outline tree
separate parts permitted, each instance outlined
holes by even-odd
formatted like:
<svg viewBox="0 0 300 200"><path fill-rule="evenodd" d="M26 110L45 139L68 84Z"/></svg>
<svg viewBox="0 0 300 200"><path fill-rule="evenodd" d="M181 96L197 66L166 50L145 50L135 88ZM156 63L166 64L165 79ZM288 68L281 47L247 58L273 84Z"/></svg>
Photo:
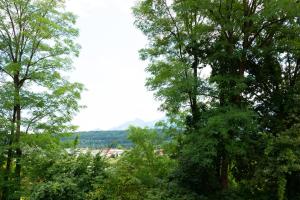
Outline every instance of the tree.
<svg viewBox="0 0 300 200"><path fill-rule="evenodd" d="M205 54L205 47L208 43L209 39L206 34L202 34L210 31L211 27L202 23L204 19L196 9L182 12L177 12L183 8L172 4L165 0L159 1L140 1L134 9L134 13L136 17L135 25L149 38L149 44L147 48L140 50L141 59L149 59L151 62L146 71L150 73L146 84L150 90L154 90L157 98L163 101L161 109L167 111L168 116L180 112L186 112L190 113L190 122L191 127L197 126L197 122L199 117L201 108L200 99L206 97L211 97L209 91L209 86L205 80L200 78L201 71L206 67L203 61Z"/></svg>
<svg viewBox="0 0 300 200"><path fill-rule="evenodd" d="M21 190L21 167L22 149L20 141L22 134L35 133L50 133L57 134L68 131L73 130L69 123L73 115L80 107L77 101L80 97L80 93L83 88L81 84L68 82L63 76L63 72L71 69L71 58L78 55L79 46L73 41L78 35L78 30L73 27L75 20L75 16L71 13L64 11L64 1L52 0L39 1L27 0L1 0L0 3L0 51L1 95L4 99L1 98L1 120L5 121L3 128L5 130L8 140L5 152L6 156L4 182L5 183L2 193L2 199L19 199ZM11 173L14 168L15 172Z"/></svg>
<svg viewBox="0 0 300 200"><path fill-rule="evenodd" d="M221 1L177 0L173 1L155 0L145 0L138 3L135 9L137 25L149 38L149 47L141 52L142 58L149 58L150 64L147 70L150 74L147 84L151 90L155 91L157 96L163 100L162 108L170 115L180 116L182 111L187 112L191 117L186 117L186 129L178 156L179 162L179 178L187 187L201 194L219 191L225 191L233 185L252 180L256 173L266 160L259 155L270 153L267 143L273 141L262 136L262 131L277 135L281 130L284 135L292 132L296 135L298 120L298 110L291 107L297 101L299 93L297 88L299 77L299 19L297 15L299 11L299 2L291 0L277 1L255 1L245 0ZM209 85L200 69L210 68L212 72L208 75ZM279 175L277 183L284 183L283 179ZM290 150L294 151L296 144L291 144ZM189 98L191 103L186 107ZM193 75L186 77L184 73Z"/></svg>

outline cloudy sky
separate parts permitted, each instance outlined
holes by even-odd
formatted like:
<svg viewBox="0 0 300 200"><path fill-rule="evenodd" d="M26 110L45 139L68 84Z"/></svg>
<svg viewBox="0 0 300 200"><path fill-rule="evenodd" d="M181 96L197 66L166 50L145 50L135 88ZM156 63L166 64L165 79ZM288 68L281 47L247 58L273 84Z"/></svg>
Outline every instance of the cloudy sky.
<svg viewBox="0 0 300 200"><path fill-rule="evenodd" d="M133 22L134 20L131 11L131 7L135 4L135 0L67 0L67 10L75 13L78 17L77 26L80 30L80 36L78 41L82 47L80 57L74 60L75 71L70 75L71 79L83 83L87 89L83 94L81 103L88 106L74 118L74 123L80 126L80 130L88 130L101 129L106 130L119 125L125 122L139 118L145 121L151 121L160 119L165 115L157 110L159 103L153 99L153 94L144 87L146 75L145 71L146 63L139 60L138 51L146 45L146 39L141 32L134 27Z"/></svg>

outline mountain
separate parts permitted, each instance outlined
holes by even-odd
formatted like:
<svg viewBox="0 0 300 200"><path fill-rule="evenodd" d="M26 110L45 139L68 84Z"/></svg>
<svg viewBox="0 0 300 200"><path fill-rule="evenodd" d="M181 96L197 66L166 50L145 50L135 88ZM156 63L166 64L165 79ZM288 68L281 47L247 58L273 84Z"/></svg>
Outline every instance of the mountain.
<svg viewBox="0 0 300 200"><path fill-rule="evenodd" d="M127 135L128 137L128 132L123 130L116 130L112 131L96 131L78 132L71 136L70 137L62 138L62 141L73 142L77 135L79 138L79 142L78 147L83 148L90 148L95 149L100 148L113 147L115 148L120 145L121 146L127 148L131 146L133 144L128 140Z"/></svg>
<svg viewBox="0 0 300 200"><path fill-rule="evenodd" d="M109 147L112 148L116 148L120 147L129 148L132 146L132 142L128 140L128 131L124 130L112 130L108 131L93 131L77 132L73 134L72 133L69 137L65 137L61 139L64 142L68 142L69 144L73 144L75 139L78 137L79 141L78 147L83 148L89 148L94 149L105 148ZM161 130L157 130L159 134L162 134Z"/></svg>
<svg viewBox="0 0 300 200"><path fill-rule="evenodd" d="M126 130L130 127L128 126L136 126L140 127L145 128L145 127L154 128L156 122L160 121L159 120L151 121L146 122L142 120L137 118L137 119L130 121L124 123L116 127L111 128L110 130Z"/></svg>

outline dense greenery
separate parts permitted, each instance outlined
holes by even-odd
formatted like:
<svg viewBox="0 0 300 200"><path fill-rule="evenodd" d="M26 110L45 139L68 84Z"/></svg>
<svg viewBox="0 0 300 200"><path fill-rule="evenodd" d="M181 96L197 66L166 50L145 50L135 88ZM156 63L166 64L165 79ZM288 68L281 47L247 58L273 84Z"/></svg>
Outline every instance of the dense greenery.
<svg viewBox="0 0 300 200"><path fill-rule="evenodd" d="M1 199L20 199L21 192L22 172L22 159L25 154L23 140L22 142L23 135L30 134L56 134L74 131L74 127L70 123L74 114L79 110L80 106L78 103L83 86L78 83L71 83L62 75L71 69L71 61L72 57L77 56L79 51L79 47L74 41L78 34L78 30L74 28L75 16L71 13L64 11L64 1L56 0L0 0L0 93L1 97L0 102L0 131L3 136L0 149L1 155L0 170L3 178L1 182Z"/></svg>
<svg viewBox="0 0 300 200"><path fill-rule="evenodd" d="M24 143L22 165L24 166L22 172L23 177L21 194L24 199L46 200L51 199L79 199L118 199L122 200L155 199L194 199L195 195L191 194L184 190L179 188L175 183L168 183L168 176L173 172L177 163L166 154L162 154L158 150L163 148L163 136L155 130L137 128L131 127L128 136L133 145L131 149L127 151L118 159L110 159L102 157L99 155L93 156L90 154L79 154L75 151L69 155L65 150L66 147L73 148L70 144L61 143L61 138L48 134L28 135L21 139Z"/></svg>
<svg viewBox="0 0 300 200"><path fill-rule="evenodd" d="M299 181L299 138L300 108L299 103L300 87L300 23L299 19L300 7L299 1L291 0L226 0L222 1L206 0L141 0L134 9L137 27L148 37L149 45L141 51L141 57L150 61L147 70L150 74L146 84L163 103L161 109L166 111L169 117L175 121L181 121L182 132L173 136L177 146L174 150L174 159L178 161L175 178L182 187L211 199L232 198L251 199L299 199L299 186L295 186Z"/></svg>
<svg viewBox="0 0 300 200"><path fill-rule="evenodd" d="M169 116L167 121L159 123L157 129L146 129L131 127L128 131L128 140L124 139L127 132L81 133L80 137L66 138L75 128L69 122L80 107L78 103L83 86L78 83L71 83L61 75L70 69L72 56L77 56L79 47L74 41L79 32L74 28L75 16L64 11L64 0L0 0L0 137L0 200L23 199L46 200L50 199L141 200L208 200L212 199L295 200L300 199L300 9L300 1L294 0L139 0L133 10L136 25L148 38L148 45L140 51L141 58L148 61L147 71L149 75L146 85L162 103L161 108ZM104 137L114 148L118 143L128 148L122 156L112 159L77 152L78 140L80 145L102 146ZM75 148L68 154L66 148Z"/></svg>

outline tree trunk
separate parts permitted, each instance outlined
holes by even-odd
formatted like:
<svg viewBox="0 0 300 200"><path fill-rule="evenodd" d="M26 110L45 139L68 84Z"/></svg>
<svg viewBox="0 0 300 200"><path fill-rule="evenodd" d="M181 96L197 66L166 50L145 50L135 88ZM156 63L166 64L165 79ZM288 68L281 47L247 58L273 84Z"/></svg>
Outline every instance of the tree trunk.
<svg viewBox="0 0 300 200"><path fill-rule="evenodd" d="M218 167L217 165L218 174L219 184L221 188L222 192L223 191L227 189L228 189L229 185L228 171L229 167L229 159L226 151L224 146L225 144L223 138L221 142L219 145L219 150L217 158Z"/></svg>
<svg viewBox="0 0 300 200"><path fill-rule="evenodd" d="M5 200L8 199L9 194L9 190L11 182L10 178L11 174L11 170L13 158L13 148L12 146L14 142L15 129L16 117L16 108L14 105L13 115L11 123L11 131L9 139L8 150L7 155L5 172L4 177L4 184L2 192L1 200Z"/></svg>
<svg viewBox="0 0 300 200"><path fill-rule="evenodd" d="M21 126L21 111L20 92L20 88L19 75L17 72L14 78L14 103L13 118L12 122L10 142L9 146L8 153L5 175L5 185L3 191L2 200L19 200L21 197L20 193L21 189L21 161L22 151L20 146ZM14 151L15 153L16 162L15 167L15 172L13 178L11 175L11 171L14 155ZM13 185L13 191L10 191L10 189Z"/></svg>
<svg viewBox="0 0 300 200"><path fill-rule="evenodd" d="M15 140L16 146L16 161L15 176L16 182L15 180L17 194L15 199L18 200L20 199L21 183L21 163L22 151L20 145L21 127L21 109L20 105L21 104L17 105L17 118L16 135L16 142Z"/></svg>
<svg viewBox="0 0 300 200"><path fill-rule="evenodd" d="M192 94L191 101L192 101L191 104L192 122L193 128L197 129L198 125L200 118L200 110L197 99L198 91L198 70L199 60L197 56L198 55L194 55L194 61L192 65L193 73L193 82L194 82Z"/></svg>
<svg viewBox="0 0 300 200"><path fill-rule="evenodd" d="M228 173L229 162L227 157L224 153L221 159L220 174L220 183L222 190L224 190L228 189L229 184Z"/></svg>
<svg viewBox="0 0 300 200"><path fill-rule="evenodd" d="M21 112L20 89L20 82L18 76L15 79L14 83L15 85L15 98L16 118L15 137L16 154L16 158L15 177L15 190L16 194L14 195L13 199L18 200L22 197L20 196L21 186L21 161L22 151L20 146L21 128Z"/></svg>

